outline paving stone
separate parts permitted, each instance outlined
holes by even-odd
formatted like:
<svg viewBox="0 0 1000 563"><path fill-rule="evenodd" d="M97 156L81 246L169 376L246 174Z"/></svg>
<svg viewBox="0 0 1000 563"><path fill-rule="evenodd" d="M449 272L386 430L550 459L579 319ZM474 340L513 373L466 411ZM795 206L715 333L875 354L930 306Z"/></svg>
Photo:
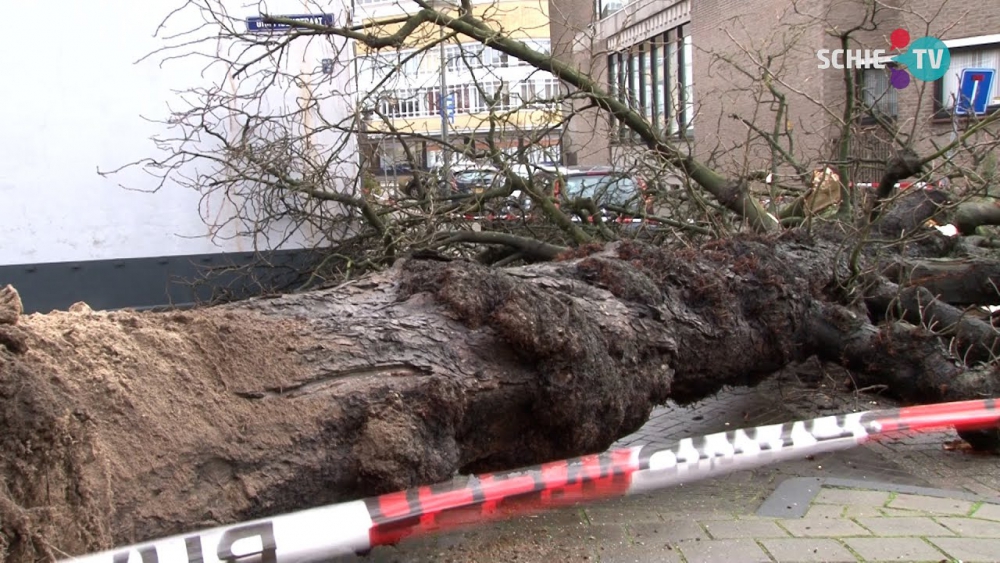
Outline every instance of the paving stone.
<svg viewBox="0 0 1000 563"><path fill-rule="evenodd" d="M949 536L954 535L952 531L928 517L906 517L890 518L882 517L880 518L858 518L857 522L872 531L875 535L884 537L903 536Z"/></svg>
<svg viewBox="0 0 1000 563"><path fill-rule="evenodd" d="M792 562L854 563L858 560L842 545L835 540L818 538L788 538L786 539L765 539L761 541L765 548L779 563Z"/></svg>
<svg viewBox="0 0 1000 563"><path fill-rule="evenodd" d="M823 487L813 502L817 504L863 505L880 507L885 505L890 500L890 493L883 491L870 491L864 490L842 489Z"/></svg>
<svg viewBox="0 0 1000 563"><path fill-rule="evenodd" d="M794 536L803 537L834 537L857 536L871 536L870 532L850 520L829 518L810 519L803 518L783 520L780 524Z"/></svg>
<svg viewBox="0 0 1000 563"><path fill-rule="evenodd" d="M1000 521L1000 504L983 503L972 516L976 518Z"/></svg>
<svg viewBox="0 0 1000 563"><path fill-rule="evenodd" d="M843 517L848 518L867 518L884 517L883 509L873 506L863 506L851 505L846 507ZM816 505L819 506L835 506L833 505Z"/></svg>
<svg viewBox="0 0 1000 563"><path fill-rule="evenodd" d="M930 514L919 510L909 510L889 508L883 508L879 510L887 517L903 517L926 516L930 516Z"/></svg>
<svg viewBox="0 0 1000 563"><path fill-rule="evenodd" d="M936 521L961 535L967 537L992 538L1000 538L1000 523L990 521L971 518L955 517L939 517Z"/></svg>
<svg viewBox="0 0 1000 563"><path fill-rule="evenodd" d="M816 518L843 518L847 507L846 505L828 504L818 504L810 506L803 518L809 519Z"/></svg>
<svg viewBox="0 0 1000 563"><path fill-rule="evenodd" d="M578 527L585 527L589 525L585 516L581 510L565 509L548 511L535 515L527 516L516 519L516 521L527 526L542 528L557 529L561 530L566 529L574 529Z"/></svg>
<svg viewBox="0 0 1000 563"><path fill-rule="evenodd" d="M909 562L924 561L940 562L943 558L943 554L919 538L846 538L843 542L867 561L871 562L880 561L905 561Z"/></svg>
<svg viewBox="0 0 1000 563"><path fill-rule="evenodd" d="M675 545L681 542L688 542L698 540L707 540L708 536L703 529L697 522L690 520L673 520L657 523L641 523L629 524L628 529L635 543L641 542L649 544L658 544L656 543Z"/></svg>
<svg viewBox="0 0 1000 563"><path fill-rule="evenodd" d="M601 545L620 547L626 546L631 543L625 528L623 525L611 524L609 525L596 525L577 531L577 535L584 541L591 543L597 542Z"/></svg>
<svg viewBox="0 0 1000 563"><path fill-rule="evenodd" d="M929 540L953 558L964 563L981 562L995 563L1000 555L1000 540L994 539L954 538L929 538Z"/></svg>
<svg viewBox="0 0 1000 563"><path fill-rule="evenodd" d="M607 550L595 552L593 559L600 563L648 563L651 561L655 561L659 563L681 563L682 559L679 551L674 548L670 549L662 547L655 549L645 549L629 548L618 550Z"/></svg>
<svg viewBox="0 0 1000 563"><path fill-rule="evenodd" d="M684 543L679 548L688 562L711 563L771 563L771 558L763 552L759 545L750 539L726 539Z"/></svg>
<svg viewBox="0 0 1000 563"><path fill-rule="evenodd" d="M962 488L974 494L990 498L996 498L1000 497L1000 491L994 488L977 482L968 475L963 475L961 481Z"/></svg>
<svg viewBox="0 0 1000 563"><path fill-rule="evenodd" d="M968 501L946 498L941 498L916 495L898 494L890 503L887 507L914 510L919 510L933 514L956 515L964 515L968 514L974 504Z"/></svg>
<svg viewBox="0 0 1000 563"><path fill-rule="evenodd" d="M702 525L714 539L761 538L785 538L789 535L773 521L734 520L700 521Z"/></svg>
<svg viewBox="0 0 1000 563"><path fill-rule="evenodd" d="M658 513L654 511L647 511L630 509L627 507L594 507L596 508L586 508L584 521L596 525L619 524L627 524L634 521L639 517L648 522L659 522L661 519Z"/></svg>

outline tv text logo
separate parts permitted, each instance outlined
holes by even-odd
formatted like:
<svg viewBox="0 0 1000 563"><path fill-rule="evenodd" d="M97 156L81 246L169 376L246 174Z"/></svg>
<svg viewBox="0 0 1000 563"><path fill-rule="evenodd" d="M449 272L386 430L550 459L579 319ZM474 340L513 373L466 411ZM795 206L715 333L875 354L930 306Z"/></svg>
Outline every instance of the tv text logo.
<svg viewBox="0 0 1000 563"><path fill-rule="evenodd" d="M947 72L950 65L950 52L947 46L938 38L927 36L911 41L909 32L904 29L896 29L889 35L892 51L906 51L891 57L887 55L888 51L880 49L868 50L820 49L817 53L820 69L858 69L869 68L884 69L891 62L896 64L890 67L890 84L897 89L903 89L909 85L911 76L921 81L930 82L941 79Z"/></svg>

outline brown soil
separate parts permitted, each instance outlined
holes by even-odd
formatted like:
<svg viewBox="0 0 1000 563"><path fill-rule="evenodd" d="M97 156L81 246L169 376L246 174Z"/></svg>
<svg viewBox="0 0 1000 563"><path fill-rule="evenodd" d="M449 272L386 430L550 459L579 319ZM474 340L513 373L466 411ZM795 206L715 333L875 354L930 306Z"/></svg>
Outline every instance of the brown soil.
<svg viewBox="0 0 1000 563"><path fill-rule="evenodd" d="M131 506L132 514L122 514L129 500L170 481L187 483L190 497L197 497L201 487L254 487L254 482L229 483L227 459L240 459L242 448L260 448L266 440L247 442L232 434L234 427L251 433L262 405L222 399L227 392L289 384L299 369L290 351L302 346L305 340L292 321L275 321L241 311L207 310L192 313L142 314L127 312L96 313L80 303L72 311L20 317L17 327L25 347L0 347L0 505L0 562L61 558L65 551L80 553L109 547L113 538L127 537L141 531L108 529L108 515L118 512L115 522L122 527L144 513L164 520L190 514L187 497L165 496L154 506ZM229 451L219 451L216 466L191 467L180 453L221 445ZM51 546L51 538L58 538L59 550Z"/></svg>

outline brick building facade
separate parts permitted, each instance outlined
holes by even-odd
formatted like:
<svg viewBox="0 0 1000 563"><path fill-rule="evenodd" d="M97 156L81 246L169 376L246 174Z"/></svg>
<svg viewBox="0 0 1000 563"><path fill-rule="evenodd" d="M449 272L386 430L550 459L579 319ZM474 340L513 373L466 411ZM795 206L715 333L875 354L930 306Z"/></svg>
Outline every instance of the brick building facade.
<svg viewBox="0 0 1000 563"><path fill-rule="evenodd" d="M852 71L853 93L878 115L853 120L853 179L870 182L901 136L914 132L918 150L931 150L931 139L947 142L954 127L965 127L965 119L954 120L950 110L962 67L1000 68L1000 2L971 5L953 0L895 0L881 3L873 16L873 0L636 0L623 6L595 4L593 0L550 0L553 13L576 13L578 29L568 47L565 42L552 50L588 73L679 142L689 143L697 155L733 175L760 169L770 159L772 149L759 133L777 134L783 150L789 150L796 160L813 166L833 158L842 127L846 88L844 71L833 68L821 69L817 50L841 48L836 31L862 26L852 34L849 49L890 51L889 37L894 29L908 29L912 40L926 35L943 39L951 52L951 67L943 80L927 83L914 80L903 90L889 86L889 69L859 68ZM590 110L571 117L563 142L568 164L620 164L640 152L627 134L616 127L602 111ZM990 111L1000 109L1000 86L996 80L989 95ZM581 26L581 14L589 15L593 24ZM784 98L783 105L769 88L769 82ZM570 37L565 29L559 30L559 37Z"/></svg>

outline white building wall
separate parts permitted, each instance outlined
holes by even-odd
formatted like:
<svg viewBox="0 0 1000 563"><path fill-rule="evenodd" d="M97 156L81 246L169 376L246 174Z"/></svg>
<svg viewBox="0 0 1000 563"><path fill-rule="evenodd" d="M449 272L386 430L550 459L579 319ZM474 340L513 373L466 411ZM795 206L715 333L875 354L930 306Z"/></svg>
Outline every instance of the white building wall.
<svg viewBox="0 0 1000 563"><path fill-rule="evenodd" d="M258 15L257 4L233 0L149 0L103 0L96 2L49 0L42 5L34 2L8 2L3 11L9 24L0 38L0 131L0 265L246 251L277 245L278 236L265 241L232 236L242 229L233 224L216 233L211 226L234 216L234 204L219 194L209 196L168 182L158 189L160 179L138 166L107 178L97 174L145 158L165 158L151 139L176 134L154 120L165 120L172 111L185 109L184 97L176 91L217 86L230 95L248 87L246 81L232 78L221 65L209 66L209 57L168 58L185 50L141 58L167 45L207 38L195 48L206 55L239 56L232 42L213 39L219 28L207 23L197 4L225 9L233 30L246 31L245 17ZM281 65L285 73L310 73L318 78L322 58L336 58L336 74L312 80L315 91L344 93L327 100L304 127L350 118L352 105L351 50L343 40L316 39L300 42ZM330 132L317 150L339 151L337 175L348 180L356 174L356 149L354 137ZM334 13L342 24L350 11L341 1L307 4L294 0L269 0L266 5L273 14ZM307 88L279 84L268 91L263 111L278 111L309 95ZM285 239L282 248L311 245L319 240L317 233L299 232ZM188 164L181 170L189 179L212 173L210 165ZM225 133L238 135L238 124L228 116L215 115ZM171 11L181 8L162 28L158 28ZM246 61L257 53L251 50L240 57ZM175 36L195 29L193 35Z"/></svg>

